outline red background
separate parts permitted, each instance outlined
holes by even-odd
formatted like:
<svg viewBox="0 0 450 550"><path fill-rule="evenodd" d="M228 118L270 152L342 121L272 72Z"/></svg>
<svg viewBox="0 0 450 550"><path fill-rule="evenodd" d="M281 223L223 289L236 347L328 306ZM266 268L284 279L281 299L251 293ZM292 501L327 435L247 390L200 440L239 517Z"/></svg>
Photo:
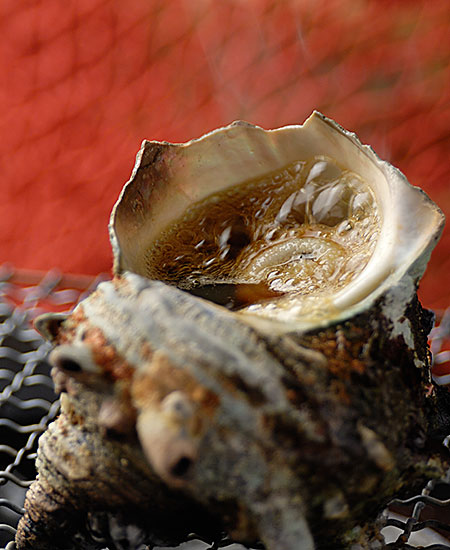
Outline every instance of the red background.
<svg viewBox="0 0 450 550"><path fill-rule="evenodd" d="M225 0L2 0L0 4L0 191L0 262L11 262L15 267L45 270L55 267L65 272L92 274L110 270L111 258L107 230L108 214L131 170L142 138L183 142L239 118L269 128L302 121L316 108L371 144L379 154L399 167L413 184L422 187L445 211L450 214L450 2L446 0ZM421 297L427 307L444 308L450 304L450 233L446 229L421 286Z"/></svg>

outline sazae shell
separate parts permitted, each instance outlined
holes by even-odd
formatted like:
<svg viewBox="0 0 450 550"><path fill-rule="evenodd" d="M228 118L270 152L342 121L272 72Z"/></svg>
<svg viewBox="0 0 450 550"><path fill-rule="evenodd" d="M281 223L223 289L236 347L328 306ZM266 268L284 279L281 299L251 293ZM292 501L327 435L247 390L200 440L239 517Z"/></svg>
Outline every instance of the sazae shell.
<svg viewBox="0 0 450 550"><path fill-rule="evenodd" d="M116 273L131 271L146 277L160 279L184 288L230 284L245 284L244 293L256 284L269 290L262 300L240 309L243 319L262 329L264 318L276 321L281 331L303 330L338 322L370 308L381 295L401 283L404 293L412 294L443 228L443 214L420 189L411 186L401 172L388 163L379 159L370 147L326 117L316 112L301 126L291 126L268 131L240 121L185 144L173 144L144 141L132 176L113 210L110 226Z"/></svg>
<svg viewBox="0 0 450 550"><path fill-rule="evenodd" d="M37 329L55 345L50 357L55 382L62 395L62 413L41 438L37 463L40 476L28 493L16 540L18 550L67 550L94 532L97 544L125 540L129 548L178 544L192 532L216 543L224 530L235 540L251 545L261 540L267 550L298 550L367 548L377 534L375 519L393 496L412 495L431 478L441 477L449 466L448 455L439 453L439 444L449 431L448 392L432 385L427 340L433 315L420 306L415 288L443 227L443 215L423 192L411 186L400 172L376 156L369 146L316 112L304 124L268 131L240 121L183 145L144 141L131 177L112 212L110 230L114 256L114 279L103 283L68 316L46 315L36 322Z"/></svg>

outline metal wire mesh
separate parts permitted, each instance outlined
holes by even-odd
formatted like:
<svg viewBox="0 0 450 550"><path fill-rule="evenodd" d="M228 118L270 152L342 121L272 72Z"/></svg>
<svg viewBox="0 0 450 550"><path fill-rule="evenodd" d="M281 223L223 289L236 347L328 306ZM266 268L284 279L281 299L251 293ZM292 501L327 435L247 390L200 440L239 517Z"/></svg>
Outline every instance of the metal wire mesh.
<svg viewBox="0 0 450 550"><path fill-rule="evenodd" d="M36 455L38 437L58 413L58 403L50 376L46 357L50 348L30 325L30 320L43 311L67 310L94 288L105 277L69 279L56 272L50 272L40 277L33 273L17 272L4 266L0 271L0 550L14 550L15 545L13 541L18 521L23 511L22 507L25 493L35 476L34 460ZM380 521L386 541L384 548L399 550L422 548L429 550L450 550L450 471L445 479L429 482L420 494L407 500L395 500ZM438 316L438 323L431 335L431 345L436 362L449 361L450 313L449 309ZM93 549L120 550L125 547L116 542L112 533L95 533L93 528ZM235 550L243 547L232 543L226 537L212 547L194 537L183 546L187 550L202 550L226 547ZM448 445L449 438L444 443ZM144 550L145 545L138 550Z"/></svg>
<svg viewBox="0 0 450 550"><path fill-rule="evenodd" d="M450 105L448 28L450 9L449 1L412 0L407 2L336 0L201 1L81 0L69 4L54 0L26 2L5 0L0 3L0 61L6 75L0 85L0 155L6 159L2 166L2 200L0 204L0 227L4 257L23 265L47 268L54 265L90 273L109 268L111 262L106 226L110 208L130 170L130 162L142 138L184 141L239 117L267 127L300 122L315 108L341 122L405 172L411 182L424 188L446 210L450 204L448 155ZM40 311L69 309L96 280L92 278L69 279L53 271L42 277L5 268L0 274L0 542L10 550L26 487L34 476L33 460L38 436L58 411L45 358L48 348L28 323ZM440 527L423 518L430 507L449 515L447 504L438 507L429 497L445 501L450 495L449 480L443 480L422 494L412 508L404 507L408 520L391 517L390 528L399 528L404 546L428 525L448 533L449 517L442 518ZM422 294L433 307L447 306L450 286L441 283L448 278L450 233L446 231L422 286ZM436 364L450 361L445 335L450 333L448 313L431 337Z"/></svg>
<svg viewBox="0 0 450 550"><path fill-rule="evenodd" d="M65 289L58 286L63 278L56 272L48 273L33 284L25 285L14 283L15 272L4 266L0 273L0 493L0 546L7 544L8 550L12 547L11 541L15 533L15 527L22 512L22 506L26 490L35 476L34 461L38 437L58 413L59 406L49 374L49 366L45 360L50 348L30 325L30 320L43 311L50 309L56 310L68 309L82 296L85 290ZM30 274L26 275L23 279L30 279Z"/></svg>

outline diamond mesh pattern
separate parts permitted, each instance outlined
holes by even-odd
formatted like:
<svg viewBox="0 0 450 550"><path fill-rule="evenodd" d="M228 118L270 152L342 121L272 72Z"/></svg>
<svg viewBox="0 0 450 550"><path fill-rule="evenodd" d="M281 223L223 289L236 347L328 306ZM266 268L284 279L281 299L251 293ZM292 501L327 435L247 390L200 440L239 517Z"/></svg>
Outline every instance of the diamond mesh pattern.
<svg viewBox="0 0 450 550"><path fill-rule="evenodd" d="M450 209L448 149L450 142L450 51L448 37L450 6L449 1L323 0L241 0L217 1L165 0L79 0L69 3L58 0L1 0L0 5L0 63L6 76L0 84L0 156L6 160L2 163L2 199L0 203L0 229L3 257L23 266L45 269L57 265L65 270L93 273L109 269L111 262L106 226L110 209L130 171L130 163L142 138L184 141L241 117L268 128L302 121L315 107L357 133L383 156L402 169L414 185L422 186L445 211ZM94 277L69 278L53 271L43 275L4 268L0 271L0 547L14 548L13 538L27 486L35 475L33 464L38 436L58 411L45 357L49 349L28 323L39 312L66 310L97 282ZM427 537L415 539L428 525L448 534L450 480L430 485L412 504L403 506L407 520L392 516L387 523L403 538L388 548L411 548L412 541L429 549L450 548ZM450 232L446 229L419 291L426 306L437 308L449 305L450 286L446 284L450 263ZM450 310L431 336L435 363L442 366L450 361Z"/></svg>
<svg viewBox="0 0 450 550"><path fill-rule="evenodd" d="M448 214L450 210L450 167L447 159L450 143L450 2L446 0L224 0L79 0L70 3L59 0L1 0L0 5L0 65L5 76L0 82L0 155L2 162L2 199L0 203L0 231L4 258L17 266L47 270L56 266L66 272L95 274L110 268L111 258L106 227L111 208L131 170L132 161L143 138L183 142L240 118L267 128L302 122L316 108L356 133L382 156L400 168L414 185L422 187ZM450 269L450 230L446 229L421 285L422 301L431 308L445 308L450 302L450 285L442 285Z"/></svg>
<svg viewBox="0 0 450 550"><path fill-rule="evenodd" d="M12 547L11 540L15 533L15 527L22 512L22 506L26 490L35 476L34 462L38 437L58 413L59 406L49 374L50 367L45 360L50 348L30 325L30 320L40 313L50 309L56 310L67 309L83 295L83 291L57 287L62 278L55 272L46 274L39 279L29 273L23 273L21 277L22 284L14 283L17 274L4 266L0 273L0 546L7 544L8 550ZM28 286L22 285L28 278ZM34 279L34 284L29 284Z"/></svg>

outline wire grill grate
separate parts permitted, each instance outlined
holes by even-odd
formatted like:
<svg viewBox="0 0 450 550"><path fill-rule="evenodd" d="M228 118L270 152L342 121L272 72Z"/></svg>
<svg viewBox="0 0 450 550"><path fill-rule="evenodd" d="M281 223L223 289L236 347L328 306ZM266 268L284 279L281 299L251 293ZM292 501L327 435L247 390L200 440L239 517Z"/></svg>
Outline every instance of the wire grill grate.
<svg viewBox="0 0 450 550"><path fill-rule="evenodd" d="M34 460L36 455L38 437L58 414L59 406L49 373L50 368L46 360L50 347L30 325L30 320L44 311L61 311L68 310L94 288L105 277L71 279L53 271L41 276L31 273L18 272L4 266L0 271L0 550L15 550L14 538L18 521L23 512L22 507L26 491L35 476ZM394 500L379 522L386 540L384 548L399 550L422 548L429 550L450 550L450 471L445 479L429 482L420 494L407 500ZM450 334L450 309L437 316L438 322L431 334L431 346L436 362L441 364L449 360L448 341ZM233 544L225 538L211 546L197 539L186 543L186 550L215 549L226 547L237 549L243 547ZM93 537L93 548L113 550L125 548L110 534ZM444 444L449 445L450 438L446 438ZM141 545L138 550L149 548Z"/></svg>

